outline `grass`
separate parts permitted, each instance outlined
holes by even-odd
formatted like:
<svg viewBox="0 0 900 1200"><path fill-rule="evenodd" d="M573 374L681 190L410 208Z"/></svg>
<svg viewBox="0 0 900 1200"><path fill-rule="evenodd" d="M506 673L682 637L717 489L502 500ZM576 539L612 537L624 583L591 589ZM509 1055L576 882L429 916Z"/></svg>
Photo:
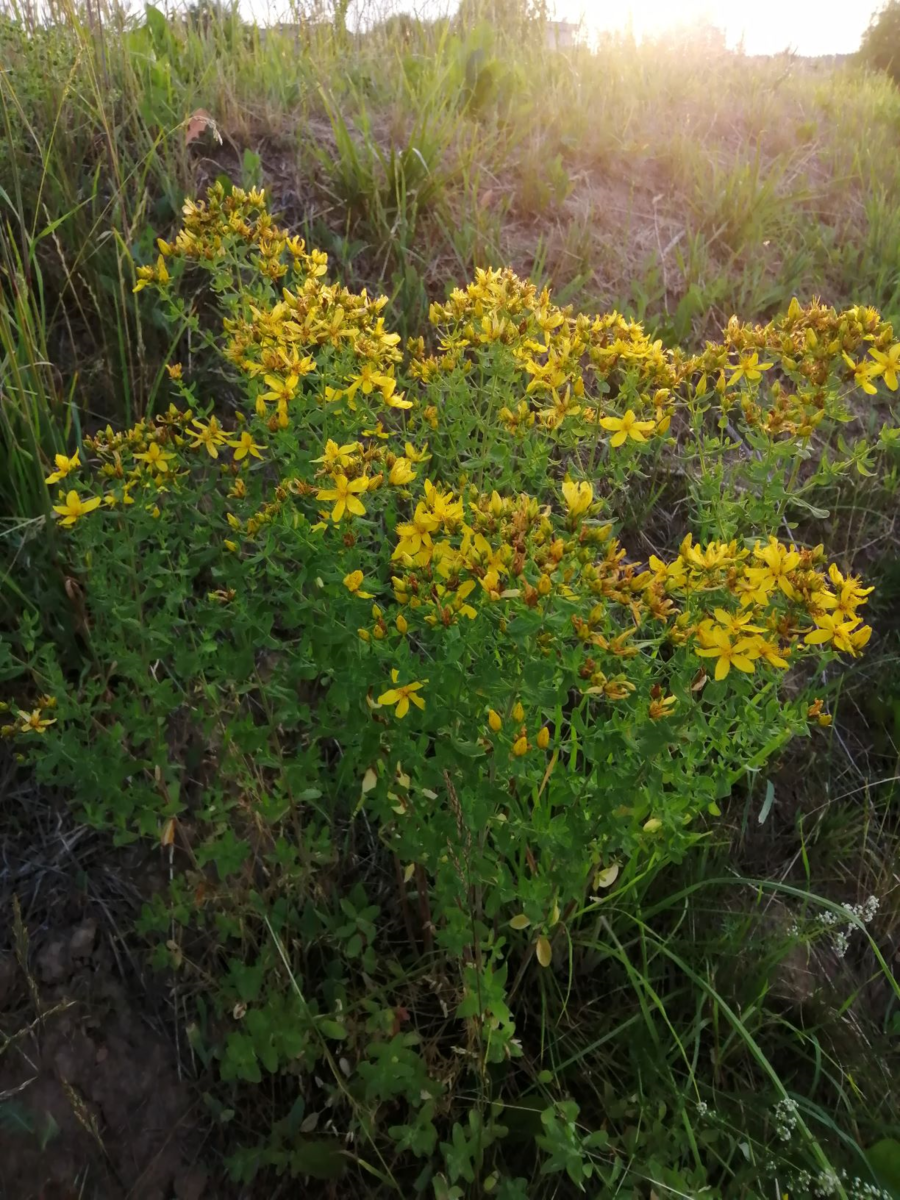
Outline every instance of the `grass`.
<svg viewBox="0 0 900 1200"><path fill-rule="evenodd" d="M701 341L734 313L762 320L799 297L872 304L900 324L900 92L886 77L783 57L766 62L614 39L593 53L551 54L537 29L387 22L366 34L340 35L324 24L260 31L215 8L168 19L153 7L137 18L105 5L82 9L67 0L52 3L43 22L15 4L0 16L0 613L9 622L28 610L60 636L66 625L64 573L47 532L50 498L43 480L54 454L79 445L83 430L153 411L164 362L183 334L133 297L134 266L154 260L154 238L172 233L183 200L220 175L266 186L287 223L330 254L334 274L349 286L387 292L401 333L421 328L429 303L481 265L510 264L586 312L616 307L651 326L665 341ZM578 1101L578 1133L603 1125L629 1150L623 1194L756 1196L780 1101L798 1104L785 1163L845 1164L866 1173L865 1149L900 1132L898 989L893 955L900 929L896 866L900 722L896 478L836 484L831 511L848 557L881 577L881 647L845 684L834 738L733 799L727 828L687 863L637 881L629 898L592 901L595 935L568 946L569 972L542 975L540 993L524 997L523 1037L540 1073L517 1082L517 1104L505 1116L526 1156L534 1135L546 1136L562 1163L574 1134L563 1116L542 1130L537 1113L553 1100L544 1071ZM874 894L882 901L877 921L854 932L847 957L837 958L821 915ZM215 1145L225 1153L271 1131L277 1105L261 1095L241 1118L240 1138L220 1120ZM425 980L412 975L397 986L425 1010L435 1005ZM383 1162L367 1168L387 1194L407 1185ZM812 1194L797 1168L777 1183L790 1196ZM188 140L186 120L201 109L216 127ZM490 1079L472 1109L490 1112ZM534 1195L558 1195L549 1176Z"/></svg>

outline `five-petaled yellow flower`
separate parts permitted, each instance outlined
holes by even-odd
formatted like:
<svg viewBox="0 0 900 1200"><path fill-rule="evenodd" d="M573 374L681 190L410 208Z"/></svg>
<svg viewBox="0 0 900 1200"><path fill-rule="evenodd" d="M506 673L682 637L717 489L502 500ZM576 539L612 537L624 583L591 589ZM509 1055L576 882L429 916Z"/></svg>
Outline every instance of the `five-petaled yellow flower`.
<svg viewBox="0 0 900 1200"><path fill-rule="evenodd" d="M21 732L33 732L39 734L43 734L50 725L56 723L56 719L51 719L43 718L41 708L36 708L29 713L19 710L18 715L20 721L19 728Z"/></svg>
<svg viewBox="0 0 900 1200"><path fill-rule="evenodd" d="M355 515L364 515L366 510L362 503L358 498L358 494L366 491L369 482L365 475L350 481L345 475L341 474L334 478L334 488L318 489L316 499L335 501L331 516L332 520L336 523L340 521L346 512Z"/></svg>
<svg viewBox="0 0 900 1200"><path fill-rule="evenodd" d="M588 510L593 501L593 490L591 484L587 481L574 482L567 480L562 483L562 490L569 514L576 517Z"/></svg>
<svg viewBox="0 0 900 1200"><path fill-rule="evenodd" d="M893 391L898 390L898 372L900 372L900 343L896 343L886 352L875 349L869 351L876 363L875 373L881 374L888 388Z"/></svg>
<svg viewBox="0 0 900 1200"><path fill-rule="evenodd" d="M299 376L292 372L284 380L274 375L265 375L264 380L270 390L261 394L262 400L287 401L292 399L299 383Z"/></svg>
<svg viewBox="0 0 900 1200"><path fill-rule="evenodd" d="M218 458L218 446L224 444L226 440L226 434L220 425L216 417L211 416L207 425L195 418L192 423L197 429L189 431L195 440L192 444L193 449L204 447L212 458Z"/></svg>
<svg viewBox="0 0 900 1200"><path fill-rule="evenodd" d="M642 421L638 420L634 411L629 409L622 418L612 417L600 418L599 425L614 434L609 443L614 447L618 447L624 444L628 438L643 444L646 440L646 435L653 432L656 427L655 421Z"/></svg>
<svg viewBox="0 0 900 1200"><path fill-rule="evenodd" d="M838 610L816 614L814 620L817 628L805 636L804 641L810 645L820 645L831 642L835 649L854 655L868 642L871 636L871 627L867 625L860 626L861 618L855 617L847 618Z"/></svg>
<svg viewBox="0 0 900 1200"><path fill-rule="evenodd" d="M159 473L166 473L169 469L169 461L173 459L174 455L162 449L158 442L151 442L145 452L134 454L135 459L146 462L151 469Z"/></svg>
<svg viewBox="0 0 900 1200"><path fill-rule="evenodd" d="M240 438L236 441L228 441L228 446L234 449L234 461L240 461L250 455L258 459L262 458L260 451L266 449L266 446L259 445L254 442L251 434L246 430L241 433Z"/></svg>
<svg viewBox="0 0 900 1200"><path fill-rule="evenodd" d="M70 458L60 453L55 455L55 462L56 470L45 479L45 483L49 485L58 483L72 471L75 470L81 466L79 455L77 448L75 452Z"/></svg>
<svg viewBox="0 0 900 1200"><path fill-rule="evenodd" d="M726 678L732 666L745 673L753 673L755 669L754 660L758 655L753 639L747 638L732 639L727 629L720 627L714 627L703 633L706 645L696 647L696 653L700 656L717 658L715 670L715 679L719 681Z"/></svg>
<svg viewBox="0 0 900 1200"><path fill-rule="evenodd" d="M728 381L729 387L737 382L742 378L746 378L750 383L761 379L761 372L771 369L773 363L759 363L759 357L757 352L749 353L745 352L741 356L738 364L732 369L732 373Z"/></svg>
<svg viewBox="0 0 900 1200"><path fill-rule="evenodd" d="M881 372L877 364L862 361L858 363L848 354L844 351L843 358L854 377L855 384L860 387L868 394L877 394L877 388L871 380Z"/></svg>
<svg viewBox="0 0 900 1200"><path fill-rule="evenodd" d="M65 527L72 527L79 518L99 507L101 503L100 498L94 497L82 500L74 489L67 493L64 504L53 506L53 510L61 517L60 524Z"/></svg>
<svg viewBox="0 0 900 1200"><path fill-rule="evenodd" d="M350 465L360 447L358 442L353 442L342 445L338 445L335 441L329 439L326 444L324 455L312 460L313 463L323 463L328 470L338 467L345 468Z"/></svg>
<svg viewBox="0 0 900 1200"><path fill-rule="evenodd" d="M367 599L372 598L372 594L361 590L361 586L364 579L364 574L361 570L357 569L345 576L343 580L344 585L355 597Z"/></svg>
<svg viewBox="0 0 900 1200"><path fill-rule="evenodd" d="M392 668L391 675L392 681L395 686L378 697L378 705L396 705L395 714L398 719L402 719L408 713L411 702L421 709L425 709L425 700L417 694L428 680L414 682L398 686L399 671Z"/></svg>

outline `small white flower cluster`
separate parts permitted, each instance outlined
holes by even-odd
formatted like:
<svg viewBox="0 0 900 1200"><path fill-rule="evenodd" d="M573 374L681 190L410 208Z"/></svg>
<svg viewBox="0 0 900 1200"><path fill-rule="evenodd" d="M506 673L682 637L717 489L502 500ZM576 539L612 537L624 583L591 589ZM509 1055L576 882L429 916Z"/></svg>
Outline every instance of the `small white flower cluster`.
<svg viewBox="0 0 900 1200"><path fill-rule="evenodd" d="M832 1170L824 1170L815 1176L806 1171L802 1171L788 1183L788 1194L793 1197L814 1196L825 1200L838 1194L842 1187L849 1200L891 1200L891 1194L877 1185L856 1177L850 1178L846 1170L842 1169L839 1174Z"/></svg>
<svg viewBox="0 0 900 1200"><path fill-rule="evenodd" d="M704 1100L701 1099L696 1102L696 1108L697 1116L702 1118L707 1115L709 1110L708 1105Z"/></svg>
<svg viewBox="0 0 900 1200"><path fill-rule="evenodd" d="M834 929L833 940L833 949L838 958L843 958L849 947L850 938L857 925L850 923L843 923L841 915L832 911L823 914L821 919L824 927ZM850 915L866 925L873 920L878 910L879 904L878 897L870 896L862 905L844 904L843 908Z"/></svg>
<svg viewBox="0 0 900 1200"><path fill-rule="evenodd" d="M773 1115L777 1134L782 1141L789 1141L797 1125L799 1118L797 1103L792 1099L787 1097L778 1101L775 1106Z"/></svg>
<svg viewBox="0 0 900 1200"><path fill-rule="evenodd" d="M832 939L832 947L838 958L843 958L848 950L852 933L858 927L852 921L848 922L841 911L828 910L818 916L814 924L821 930L830 932ZM879 907L878 897L870 896L860 905L845 903L842 907L845 913L863 923L868 924L874 919ZM798 938L802 936L799 924L795 921L789 928L790 936Z"/></svg>

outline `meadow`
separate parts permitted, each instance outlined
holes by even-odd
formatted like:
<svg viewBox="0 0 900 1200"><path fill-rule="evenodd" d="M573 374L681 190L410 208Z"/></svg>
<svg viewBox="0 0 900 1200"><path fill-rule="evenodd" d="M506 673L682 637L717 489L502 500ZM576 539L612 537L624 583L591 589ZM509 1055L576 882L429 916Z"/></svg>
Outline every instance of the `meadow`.
<svg viewBox="0 0 900 1200"><path fill-rule="evenodd" d="M728 54L708 31L639 46L625 37L558 51L528 5L507 3L428 23L394 16L361 33L320 15L262 29L205 4L178 15L65 5L0 11L0 906L0 1195L97 1197L424 1196L436 1198L900 1196L900 896L898 892L900 357L900 90L862 65Z"/></svg>

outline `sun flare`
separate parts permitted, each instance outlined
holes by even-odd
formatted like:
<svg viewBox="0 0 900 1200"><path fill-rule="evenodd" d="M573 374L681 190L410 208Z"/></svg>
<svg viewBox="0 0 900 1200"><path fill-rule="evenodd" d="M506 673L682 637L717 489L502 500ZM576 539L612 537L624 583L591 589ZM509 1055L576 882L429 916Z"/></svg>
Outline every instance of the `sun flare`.
<svg viewBox="0 0 900 1200"><path fill-rule="evenodd" d="M727 46L732 49L742 46L747 54L774 54L788 50L808 56L847 54L855 51L872 14L880 6L877 0L867 0L856 6L822 4L816 0L794 0L793 4L778 0L758 0L751 6L736 5L728 0L635 0L613 5L603 0L557 0L556 15L561 20L582 21L588 38L606 32L623 32L630 28L638 39L652 38L694 25L709 26L724 31Z"/></svg>

